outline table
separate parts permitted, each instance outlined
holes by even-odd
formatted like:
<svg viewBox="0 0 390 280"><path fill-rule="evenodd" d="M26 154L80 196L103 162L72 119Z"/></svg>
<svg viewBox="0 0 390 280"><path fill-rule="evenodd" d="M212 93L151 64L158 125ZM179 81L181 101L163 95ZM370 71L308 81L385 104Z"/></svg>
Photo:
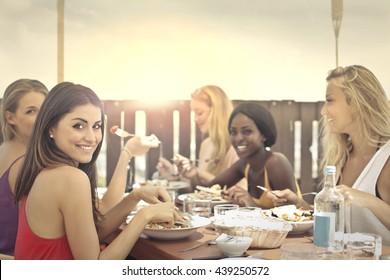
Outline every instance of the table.
<svg viewBox="0 0 390 280"><path fill-rule="evenodd" d="M189 260L199 258L208 258L216 256L221 256L223 255L220 249L215 245L205 245L193 250L185 252L179 252L181 250L209 240L214 238L217 236L217 232L211 230L207 227L201 227L194 234L187 238L180 240L171 240L173 241L151 239L142 237L138 240L130 253L130 256L135 259L144 260ZM280 259L280 251L279 247L274 249L249 249L247 252L248 256L259 252L263 252L262 259L276 260ZM307 234L288 235L284 241L284 243L298 242L305 243L311 243L311 233L305 233ZM390 247L383 246L382 250L382 254L390 254Z"/></svg>

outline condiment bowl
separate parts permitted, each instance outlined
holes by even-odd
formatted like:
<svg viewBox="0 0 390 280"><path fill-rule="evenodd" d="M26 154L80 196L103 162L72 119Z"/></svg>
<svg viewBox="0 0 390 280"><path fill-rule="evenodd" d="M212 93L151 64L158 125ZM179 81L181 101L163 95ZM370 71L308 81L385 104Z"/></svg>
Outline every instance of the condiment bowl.
<svg viewBox="0 0 390 280"><path fill-rule="evenodd" d="M222 234L216 241L217 246L221 249L224 254L230 257L237 256L241 256L250 246L253 240L251 237L247 237L229 236L225 234Z"/></svg>

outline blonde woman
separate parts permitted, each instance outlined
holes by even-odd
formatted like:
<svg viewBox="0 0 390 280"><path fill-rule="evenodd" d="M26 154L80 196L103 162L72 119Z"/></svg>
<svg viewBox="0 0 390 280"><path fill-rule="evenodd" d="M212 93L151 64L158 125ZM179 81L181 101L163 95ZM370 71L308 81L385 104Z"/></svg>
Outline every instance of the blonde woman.
<svg viewBox="0 0 390 280"><path fill-rule="evenodd" d="M321 112L323 116L322 123L322 148L323 152L321 166L335 165L337 169L338 183L338 188L345 196L347 203L351 205L351 220L346 222L353 232L369 232L376 233L382 236L384 245L390 245L390 140L390 106L388 98L379 81L371 71L361 65L355 65L344 67L339 67L329 72L327 79L326 100ZM277 192L273 192L280 198L273 197L277 203L285 203L292 202L300 204L302 202L288 191Z"/></svg>
<svg viewBox="0 0 390 280"><path fill-rule="evenodd" d="M217 175L229 167L238 160L238 156L230 142L229 132L227 128L229 117L233 109L232 103L226 94L220 87L213 85L207 85L196 90L191 95L191 99L190 106L195 115L195 121L203 136L203 140L200 147L199 156L199 160L196 165L188 159L179 155L176 156L176 162L183 177L191 180L191 184L193 187L197 185L204 185L210 181ZM173 171L173 167L171 163L164 159L160 159L156 169L164 176L170 175ZM245 179L236 184L242 188L246 189L247 185Z"/></svg>
<svg viewBox="0 0 390 280"><path fill-rule="evenodd" d="M9 255L13 255L14 251L18 222L18 205L14 203L14 191L16 178L32 132L36 117L47 94L48 90L44 84L37 80L31 79L19 79L10 84L6 89L2 99L0 121L4 141L0 146L0 246L0 253Z"/></svg>

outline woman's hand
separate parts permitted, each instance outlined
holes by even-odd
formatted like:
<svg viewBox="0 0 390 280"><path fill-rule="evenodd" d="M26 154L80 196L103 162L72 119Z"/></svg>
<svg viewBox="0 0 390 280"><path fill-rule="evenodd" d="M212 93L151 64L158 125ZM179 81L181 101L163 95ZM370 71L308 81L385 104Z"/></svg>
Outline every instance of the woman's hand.
<svg viewBox="0 0 390 280"><path fill-rule="evenodd" d="M242 206L256 206L256 205L248 191L236 186L234 186L223 192L229 197L229 198L233 203L238 204Z"/></svg>
<svg viewBox="0 0 390 280"><path fill-rule="evenodd" d="M175 163L178 168L178 172L184 177L190 179L196 176L197 176L197 171L196 167L192 164L191 160L187 158L180 155L181 154L176 154L174 159Z"/></svg>
<svg viewBox="0 0 390 280"><path fill-rule="evenodd" d="M166 223L170 225L172 225L177 221L183 221L182 217L178 214L177 207L171 202L164 202L166 203L155 204L151 204L141 209L140 212L144 214L147 221L149 222L153 222Z"/></svg>
<svg viewBox="0 0 390 280"><path fill-rule="evenodd" d="M289 189L286 189L282 190L274 190L270 192L267 192L267 196L272 199L274 206L276 207L288 204L293 204L299 207L301 207L296 204L299 204L299 198L296 193Z"/></svg>
<svg viewBox="0 0 390 280"><path fill-rule="evenodd" d="M170 161L166 159L161 157L158 162L156 166L156 170L158 171L160 177L162 177L168 180L169 181L174 181L178 180L179 176L179 174L176 167Z"/></svg>
<svg viewBox="0 0 390 280"><path fill-rule="evenodd" d="M139 156L143 155L149 151L150 147L143 142L139 136L134 136L127 141L124 147L132 156Z"/></svg>
<svg viewBox="0 0 390 280"><path fill-rule="evenodd" d="M290 189L286 189L282 190L274 190L270 192L267 192L267 196L273 200L274 207L276 207L290 204L294 204L297 208L312 209L313 209L313 206L308 203L301 197L300 197Z"/></svg>
<svg viewBox="0 0 390 280"><path fill-rule="evenodd" d="M166 202L171 202L171 198L167 191L165 187L161 186L144 186L134 190L129 194L133 194L138 200L143 200L148 203L152 204L156 204Z"/></svg>
<svg viewBox="0 0 390 280"><path fill-rule="evenodd" d="M367 203L369 196L373 196L371 194L357 190L345 185L339 185L338 184L337 189L344 197L345 203L347 205L351 204L356 205L362 207L367 207L366 203Z"/></svg>

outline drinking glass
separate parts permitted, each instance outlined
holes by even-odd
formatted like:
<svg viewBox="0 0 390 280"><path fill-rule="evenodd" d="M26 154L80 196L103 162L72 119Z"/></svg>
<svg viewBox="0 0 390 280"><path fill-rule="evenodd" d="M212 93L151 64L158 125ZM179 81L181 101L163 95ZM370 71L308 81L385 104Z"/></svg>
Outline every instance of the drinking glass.
<svg viewBox="0 0 390 280"><path fill-rule="evenodd" d="M192 200L189 204L189 205L188 209L190 214L194 216L206 217L210 217L211 213L211 200Z"/></svg>
<svg viewBox="0 0 390 280"><path fill-rule="evenodd" d="M233 204L222 204L214 206L214 213L215 221L218 222L223 221L223 222L227 219L233 219L237 217L238 213L239 205Z"/></svg>
<svg viewBox="0 0 390 280"><path fill-rule="evenodd" d="M281 255L281 259L284 260L311 260L316 259L316 250L315 246L311 243L285 243L287 244L282 244L280 248Z"/></svg>
<svg viewBox="0 0 390 280"><path fill-rule="evenodd" d="M347 235L345 239L346 239L347 243L347 254L346 258L352 260L378 260L381 254L382 246L382 238L380 235L369 233L353 233Z"/></svg>

